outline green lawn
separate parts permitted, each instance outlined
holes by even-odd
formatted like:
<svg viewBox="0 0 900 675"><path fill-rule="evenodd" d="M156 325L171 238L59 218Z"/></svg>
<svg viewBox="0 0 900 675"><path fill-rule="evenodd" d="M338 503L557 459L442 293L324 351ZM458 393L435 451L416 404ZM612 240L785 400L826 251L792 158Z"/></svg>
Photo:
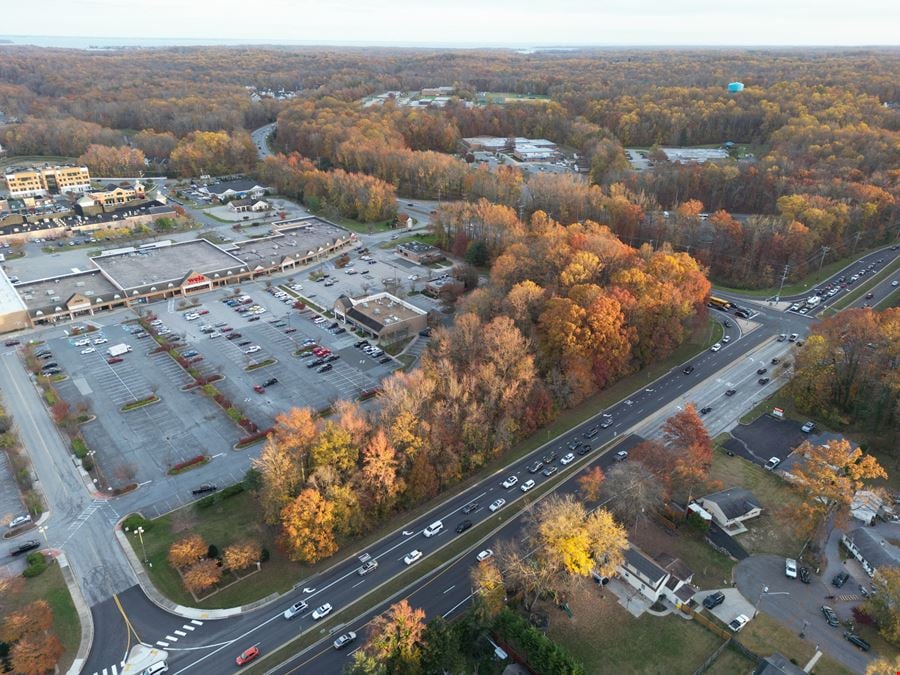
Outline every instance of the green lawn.
<svg viewBox="0 0 900 675"><path fill-rule="evenodd" d="M796 630L788 629L777 621L760 611L757 617L742 629L737 638L743 645L758 655L765 657L777 651L788 659L792 659L802 668L815 653L815 644L798 636ZM852 672L828 656L823 654L816 665L815 672L819 675L848 675ZM843 639L836 635L836 639Z"/></svg>
<svg viewBox="0 0 900 675"><path fill-rule="evenodd" d="M693 584L702 589L719 588L730 585L732 569L736 563L728 557L712 548L704 539L702 534L689 527L681 527L674 536L660 525L651 522L629 531L630 539L645 552L652 556L662 553L668 553L681 559L693 572Z"/></svg>
<svg viewBox="0 0 900 675"><path fill-rule="evenodd" d="M77 612L59 567L54 560L44 573L31 579L26 579L22 592L7 594L4 598L4 607L6 611L14 611L38 599L45 599L52 609L53 615L52 631L61 641L65 650L58 664L58 671L65 672L73 662L78 649L81 637L81 627Z"/></svg>
<svg viewBox="0 0 900 675"><path fill-rule="evenodd" d="M364 234L370 234L397 229L392 227L393 220L380 221L371 223L365 223L333 214L323 212L322 210L316 211L309 209L311 213L343 227L357 233Z"/></svg>
<svg viewBox="0 0 900 675"><path fill-rule="evenodd" d="M569 605L573 612L573 619L552 605L541 608L550 616L549 636L584 665L585 673L693 673L721 643L721 639L695 622L675 616L658 617L645 614L637 620L619 605L615 596L608 592L602 595L598 586L586 583L583 591L573 593Z"/></svg>
<svg viewBox="0 0 900 675"><path fill-rule="evenodd" d="M874 251L884 247L884 244L876 247L858 252L853 255L829 263L823 266L821 272L815 271L796 282L784 286L781 292L781 296L788 296L803 293L810 289L815 287L818 282L827 278L858 259ZM724 285L714 284L714 289L754 297L768 297L776 295L779 289L777 286L763 289L746 289L729 287Z"/></svg>
<svg viewBox="0 0 900 675"><path fill-rule="evenodd" d="M385 242L379 245L379 248L386 249L390 249L395 247L400 244L414 242L414 241L436 246L438 242L436 235L428 233L419 233L411 235L402 236L395 240Z"/></svg>
<svg viewBox="0 0 900 675"><path fill-rule="evenodd" d="M749 532L738 535L736 540L751 553L768 553L788 557L796 557L802 544L793 530L787 526L788 519L784 518L784 513L801 504L801 498L789 484L771 472L740 457L730 457L720 452L715 452L709 479L720 482L724 488L741 487L751 490L762 506L761 516L746 522Z"/></svg>
<svg viewBox="0 0 900 675"><path fill-rule="evenodd" d="M726 648L713 663L706 672L713 675L733 675L737 673L752 673L756 667L756 663L736 650L731 648Z"/></svg>

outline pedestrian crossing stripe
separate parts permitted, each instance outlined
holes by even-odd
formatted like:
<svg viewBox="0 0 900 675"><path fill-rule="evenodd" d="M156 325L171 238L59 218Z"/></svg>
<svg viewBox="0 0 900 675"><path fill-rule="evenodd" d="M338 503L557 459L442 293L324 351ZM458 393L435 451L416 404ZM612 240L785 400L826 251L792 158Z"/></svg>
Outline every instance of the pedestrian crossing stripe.
<svg viewBox="0 0 900 675"><path fill-rule="evenodd" d="M203 622L195 619L190 622L196 626L202 626L203 624Z"/></svg>
<svg viewBox="0 0 900 675"><path fill-rule="evenodd" d="M168 643L161 641L157 641L156 644L161 647L166 648L169 646Z"/></svg>

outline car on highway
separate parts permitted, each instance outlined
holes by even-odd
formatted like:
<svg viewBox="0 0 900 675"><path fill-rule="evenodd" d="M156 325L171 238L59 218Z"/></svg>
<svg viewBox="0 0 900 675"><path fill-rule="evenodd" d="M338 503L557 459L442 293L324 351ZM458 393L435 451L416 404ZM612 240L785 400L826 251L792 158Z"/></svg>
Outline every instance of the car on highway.
<svg viewBox="0 0 900 675"><path fill-rule="evenodd" d="M406 565L410 565L416 562L421 559L423 554L421 550L416 549L410 552L405 556L404 556L403 560Z"/></svg>
<svg viewBox="0 0 900 675"><path fill-rule="evenodd" d="M333 642L334 649L339 650L355 640L357 636L355 632L351 631L341 635Z"/></svg>
<svg viewBox="0 0 900 675"><path fill-rule="evenodd" d="M770 378L766 377L761 377L763 378L759 378L758 383L760 385L765 385L769 383L770 382Z"/></svg>
<svg viewBox="0 0 900 675"><path fill-rule="evenodd" d="M556 458L557 454L553 449L543 455L542 460L544 464L549 464L553 462ZM575 441L577 442L570 443L569 447L574 450L582 443Z"/></svg>
<svg viewBox="0 0 900 675"><path fill-rule="evenodd" d="M507 479L502 482L502 487L506 489L510 489L518 483L518 477L514 475L507 478Z"/></svg>
<svg viewBox="0 0 900 675"><path fill-rule="evenodd" d="M528 472L533 474L539 472L543 467L543 463L538 460L531 464L528 468Z"/></svg>
<svg viewBox="0 0 900 675"><path fill-rule="evenodd" d="M777 357L773 357L771 360L771 364L774 365L776 365L780 363L780 359Z"/></svg>
<svg viewBox="0 0 900 675"><path fill-rule="evenodd" d="M506 503L505 499L500 498L496 500L490 504L489 508L491 512L495 512L503 507Z"/></svg>
<svg viewBox="0 0 900 675"><path fill-rule="evenodd" d="M797 579L797 563L795 559L787 558L785 561L785 576L792 579Z"/></svg>
<svg viewBox="0 0 900 675"><path fill-rule="evenodd" d="M717 342L710 347L710 351L714 352L718 352L722 347L721 343Z"/></svg>
<svg viewBox="0 0 900 675"><path fill-rule="evenodd" d="M782 342L786 341L787 337L787 335L783 333L781 335L780 333L777 339L778 342Z"/></svg>
<svg viewBox="0 0 900 675"><path fill-rule="evenodd" d="M558 471L558 467L554 466L549 466L542 471L542 475L546 476L544 477L549 477L553 475Z"/></svg>
<svg viewBox="0 0 900 675"><path fill-rule="evenodd" d="M192 494L195 495L205 494L210 492L214 492L218 489L216 485L210 483L206 483L192 490Z"/></svg>
<svg viewBox="0 0 900 675"><path fill-rule="evenodd" d="M40 547L40 541L36 540L27 540L10 549L10 555L13 556L21 555L21 554L35 549Z"/></svg>
<svg viewBox="0 0 900 675"><path fill-rule="evenodd" d="M357 574L360 576L364 576L375 570L378 566L378 562L374 559L370 559L357 569Z"/></svg>
<svg viewBox="0 0 900 675"><path fill-rule="evenodd" d="M575 460L575 455L570 452L563 456L560 460L560 464L565 466L569 464Z"/></svg>
<svg viewBox="0 0 900 675"><path fill-rule="evenodd" d="M683 374L687 375L691 374L694 370L695 369L693 365L688 365L682 370Z"/></svg>
<svg viewBox="0 0 900 675"><path fill-rule="evenodd" d="M608 414L604 414L603 419L600 424L601 428L607 429L613 424L613 420L612 416Z"/></svg>
<svg viewBox="0 0 900 675"><path fill-rule="evenodd" d="M728 397L732 396L736 394L736 390L734 389L730 389L725 392L725 396L729 396Z"/></svg>
<svg viewBox="0 0 900 675"><path fill-rule="evenodd" d="M283 616L287 621L292 619L308 608L308 603L303 601L299 601L291 606L283 612Z"/></svg>
<svg viewBox="0 0 900 675"><path fill-rule="evenodd" d="M740 631L749 621L749 617L743 614L740 614L734 619L728 623L729 628L734 632Z"/></svg>
<svg viewBox="0 0 900 675"><path fill-rule="evenodd" d="M840 622L836 613L831 607L823 605L821 606L821 610L829 626L836 627L840 625Z"/></svg>
<svg viewBox="0 0 900 675"><path fill-rule="evenodd" d="M13 529L24 525L31 522L33 518L27 514L25 515L19 516L10 521L8 525L8 529Z"/></svg>
<svg viewBox="0 0 900 675"><path fill-rule="evenodd" d="M523 493L531 490L535 485L535 481L530 479L522 484L520 487L520 489Z"/></svg>
<svg viewBox="0 0 900 675"><path fill-rule="evenodd" d="M252 661L259 656L260 652L259 647L253 646L243 651L235 660L236 665L242 666Z"/></svg>
<svg viewBox="0 0 900 675"><path fill-rule="evenodd" d="M873 292L869 292L865 295L865 299L870 299L874 298L874 294Z"/></svg>
<svg viewBox="0 0 900 675"><path fill-rule="evenodd" d="M590 444L584 444L575 452L579 456L583 456L591 452L593 448Z"/></svg>
<svg viewBox="0 0 900 675"><path fill-rule="evenodd" d="M455 529L456 533L460 534L471 528L473 524L471 520L465 519L459 523Z"/></svg>
<svg viewBox="0 0 900 675"><path fill-rule="evenodd" d="M772 457L765 463L764 468L768 470L772 470L776 468L781 462L780 458L776 457Z"/></svg>
<svg viewBox="0 0 900 675"><path fill-rule="evenodd" d="M318 607L313 611L311 615L314 620L319 620L331 613L333 609L332 605L328 603L324 603L324 604Z"/></svg>
<svg viewBox="0 0 900 675"><path fill-rule="evenodd" d="M701 408L699 412L700 412L701 415L705 415L711 412L712 410L712 406L706 406Z"/></svg>
<svg viewBox="0 0 900 675"><path fill-rule="evenodd" d="M758 375L762 375L766 373L768 369L766 367L762 367L758 369L757 368L756 374Z"/></svg>
<svg viewBox="0 0 900 675"><path fill-rule="evenodd" d="M724 593L720 591L717 591L705 597L702 603L706 609L710 610L721 604L725 601L725 597Z"/></svg>
<svg viewBox="0 0 900 675"><path fill-rule="evenodd" d="M623 450L616 452L616 453L614 457L616 461L623 461L627 459L628 455L628 451L624 450Z"/></svg>
<svg viewBox="0 0 900 675"><path fill-rule="evenodd" d="M490 549L485 549L480 552L476 557L476 562L482 562L490 558L494 555L493 551Z"/></svg>
<svg viewBox="0 0 900 675"><path fill-rule="evenodd" d="M467 514L467 515L473 512L479 508L479 503L474 501L465 505L462 510L462 513Z"/></svg>

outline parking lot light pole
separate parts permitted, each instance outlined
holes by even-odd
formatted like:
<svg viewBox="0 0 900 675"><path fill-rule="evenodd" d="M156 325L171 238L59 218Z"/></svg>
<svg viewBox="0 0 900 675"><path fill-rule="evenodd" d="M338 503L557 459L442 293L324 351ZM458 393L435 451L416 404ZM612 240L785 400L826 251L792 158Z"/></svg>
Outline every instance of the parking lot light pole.
<svg viewBox="0 0 900 675"><path fill-rule="evenodd" d="M142 536L145 530L142 526L138 526L134 531L138 534L144 556L144 562L152 567L148 560L145 547Z"/></svg>

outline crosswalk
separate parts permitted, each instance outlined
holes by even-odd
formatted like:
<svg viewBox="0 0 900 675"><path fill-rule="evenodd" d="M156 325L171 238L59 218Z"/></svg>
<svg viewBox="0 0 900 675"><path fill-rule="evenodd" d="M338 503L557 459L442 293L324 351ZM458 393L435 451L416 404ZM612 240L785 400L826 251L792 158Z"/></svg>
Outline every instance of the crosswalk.
<svg viewBox="0 0 900 675"><path fill-rule="evenodd" d="M171 634L166 635L163 639L157 641L155 644L162 648L167 648L172 644L176 642L181 638L187 636L189 632L193 632L198 627L203 625L203 622L195 619L181 626L181 630L173 630Z"/></svg>
<svg viewBox="0 0 900 675"><path fill-rule="evenodd" d="M189 622L184 624L178 630L173 630L162 639L155 642L156 646L164 649L169 647L180 639L189 637L189 635L203 625L203 621L194 619ZM92 675L119 675L124 667L125 663L124 661L117 664L113 664L101 670L95 671Z"/></svg>

